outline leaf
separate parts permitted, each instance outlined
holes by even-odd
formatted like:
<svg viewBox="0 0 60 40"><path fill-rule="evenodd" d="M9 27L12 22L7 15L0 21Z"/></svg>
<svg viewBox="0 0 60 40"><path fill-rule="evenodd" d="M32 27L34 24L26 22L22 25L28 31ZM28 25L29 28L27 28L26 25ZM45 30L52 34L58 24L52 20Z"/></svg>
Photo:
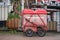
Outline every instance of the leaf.
<svg viewBox="0 0 60 40"><path fill-rule="evenodd" d="M12 19L13 17L12 13L8 13L8 19Z"/></svg>
<svg viewBox="0 0 60 40"><path fill-rule="evenodd" d="M17 8L18 11L21 11L22 7L22 6L19 5Z"/></svg>
<svg viewBox="0 0 60 40"><path fill-rule="evenodd" d="M20 18L18 14L16 13L14 13L14 18Z"/></svg>
<svg viewBox="0 0 60 40"><path fill-rule="evenodd" d="M21 19L19 18L21 18L18 14L14 12L15 13L8 13L8 19L17 18ZM13 16L13 14L14 14L14 15Z"/></svg>

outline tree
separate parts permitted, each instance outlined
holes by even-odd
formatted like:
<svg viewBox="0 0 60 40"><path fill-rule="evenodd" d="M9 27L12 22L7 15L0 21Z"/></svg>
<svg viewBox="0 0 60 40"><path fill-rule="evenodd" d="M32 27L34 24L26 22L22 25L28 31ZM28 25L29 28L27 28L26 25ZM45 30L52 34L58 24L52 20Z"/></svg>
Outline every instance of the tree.
<svg viewBox="0 0 60 40"><path fill-rule="evenodd" d="M9 14L8 12L8 18L6 24L6 26L10 29L14 30L18 28L20 24L20 19L21 17L17 14L19 14L19 10L18 12L17 8L20 9L18 8L19 2L20 1L15 0L11 0L11 3L13 3L13 12L12 10Z"/></svg>

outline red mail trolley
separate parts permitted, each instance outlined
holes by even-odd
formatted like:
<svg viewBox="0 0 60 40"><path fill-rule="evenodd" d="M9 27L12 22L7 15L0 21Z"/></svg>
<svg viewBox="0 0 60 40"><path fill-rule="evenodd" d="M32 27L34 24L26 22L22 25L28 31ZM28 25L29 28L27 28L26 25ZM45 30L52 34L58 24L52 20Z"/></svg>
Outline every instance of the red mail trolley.
<svg viewBox="0 0 60 40"><path fill-rule="evenodd" d="M30 9L24 9L22 13L23 14L22 17L22 25L23 31L25 34L25 35L30 37L33 36L34 32L35 33L39 34L37 35L41 37L45 36L48 29L47 24L47 11L44 9L38 9L34 10Z"/></svg>

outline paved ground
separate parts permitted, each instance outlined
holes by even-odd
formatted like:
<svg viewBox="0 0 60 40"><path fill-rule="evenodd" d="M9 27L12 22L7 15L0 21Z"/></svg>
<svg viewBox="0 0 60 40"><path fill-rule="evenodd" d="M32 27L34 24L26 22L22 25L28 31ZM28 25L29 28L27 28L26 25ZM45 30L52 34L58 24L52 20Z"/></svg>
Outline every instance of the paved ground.
<svg viewBox="0 0 60 40"><path fill-rule="evenodd" d="M24 36L22 32L16 33L14 34L6 32L0 32L0 40L60 40L60 33L50 33L52 32L48 33L47 34L45 37L39 37L36 35L32 37L28 37Z"/></svg>

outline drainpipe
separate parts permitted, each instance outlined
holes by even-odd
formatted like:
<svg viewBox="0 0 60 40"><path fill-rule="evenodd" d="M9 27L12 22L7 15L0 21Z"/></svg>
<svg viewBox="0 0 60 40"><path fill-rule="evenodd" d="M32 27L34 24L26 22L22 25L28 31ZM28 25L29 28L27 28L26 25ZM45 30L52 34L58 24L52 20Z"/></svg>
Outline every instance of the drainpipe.
<svg viewBox="0 0 60 40"><path fill-rule="evenodd" d="M37 5L37 0L35 0L36 2Z"/></svg>
<svg viewBox="0 0 60 40"><path fill-rule="evenodd" d="M22 11L24 8L24 1L26 0L22 0Z"/></svg>

